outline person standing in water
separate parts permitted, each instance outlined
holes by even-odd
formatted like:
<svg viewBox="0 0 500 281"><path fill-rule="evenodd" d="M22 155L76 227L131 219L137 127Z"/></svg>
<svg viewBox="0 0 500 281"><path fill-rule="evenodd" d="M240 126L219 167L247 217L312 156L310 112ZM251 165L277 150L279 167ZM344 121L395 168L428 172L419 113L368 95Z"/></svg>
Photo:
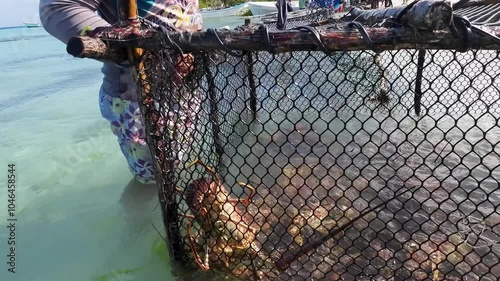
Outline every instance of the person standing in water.
<svg viewBox="0 0 500 281"><path fill-rule="evenodd" d="M130 68L124 67L105 61L101 70L104 76L99 95L99 103L101 114L111 125L111 130L117 138L121 150L135 179L141 183L151 183L155 181L155 174L150 151L146 141L143 119L138 104L137 89ZM42 25L47 32L66 45L71 37L78 36L85 30L111 26L119 21L117 0L39 0L39 12ZM202 18L200 13L198 0L137 0L139 16L154 24L167 26L179 30L196 32L202 29ZM185 115L195 111L192 102L187 106L179 105ZM182 158L182 151L178 151L178 157Z"/></svg>

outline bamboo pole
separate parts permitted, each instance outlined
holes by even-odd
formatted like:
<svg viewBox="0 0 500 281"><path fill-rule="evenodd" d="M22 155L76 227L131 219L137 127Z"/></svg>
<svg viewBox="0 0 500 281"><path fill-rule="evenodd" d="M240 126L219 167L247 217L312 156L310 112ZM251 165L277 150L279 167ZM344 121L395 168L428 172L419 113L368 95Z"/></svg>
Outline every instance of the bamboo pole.
<svg viewBox="0 0 500 281"><path fill-rule="evenodd" d="M173 197L174 195L175 184L170 183L167 187L163 179L163 171L156 155L158 142L162 139L151 141L151 136L158 136L153 132L159 132L158 122L152 122L159 117L154 111L154 101L151 95L151 86L148 82L148 78L145 71L145 64L142 58L146 51L139 46L127 46L126 44L121 46L126 48L126 56L130 63L135 62L139 63L132 68L133 75L138 78L140 85L138 93L139 97L139 106L144 119L145 128L145 132L148 137L147 140L156 173L156 182L158 186L158 194L162 212L163 221L167 236L167 245L169 249L169 253L173 260L179 262L183 262L185 256L181 242L182 238L179 233L178 224L179 217L177 211L177 204L175 199L166 198L167 193ZM137 0L120 0L119 6L119 10L121 25L125 28L129 26L133 27L133 31L132 35L141 33L141 29L138 11ZM168 173L173 173L173 169L169 169ZM106 49L108 53L113 51Z"/></svg>
<svg viewBox="0 0 500 281"><path fill-rule="evenodd" d="M133 27L134 33L139 33L140 28L140 24L138 20L138 13L137 0L120 0L120 14L122 22L128 25ZM132 47L127 48L127 53L129 61L132 62L139 60L143 53L142 48ZM143 62L139 62L138 69L132 68L135 77L139 77L140 74L141 81L145 81L146 79L145 75L142 71L144 68ZM147 86L146 89L147 93L149 93L150 89L148 85L142 85Z"/></svg>

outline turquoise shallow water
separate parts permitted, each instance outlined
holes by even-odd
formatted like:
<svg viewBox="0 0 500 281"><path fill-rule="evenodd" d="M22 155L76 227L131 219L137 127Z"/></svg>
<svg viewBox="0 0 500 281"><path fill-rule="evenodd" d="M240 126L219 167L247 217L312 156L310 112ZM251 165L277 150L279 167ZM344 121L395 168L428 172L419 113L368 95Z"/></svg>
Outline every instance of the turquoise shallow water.
<svg viewBox="0 0 500 281"><path fill-rule="evenodd" d="M130 183L132 176L120 151L116 139L109 129L109 124L101 117L98 106L98 92L102 79L99 62L87 59L76 59L67 54L64 45L50 36L41 28L0 29L0 64L2 69L0 77L1 92L0 99L1 140L0 145L0 205L0 280L25 281L149 281L172 280L166 248L152 224L162 231L161 215L154 186L138 186ZM15 164L16 186L15 210L16 224L15 236L16 256L15 273L8 272L8 238L10 233L8 228L7 175L8 164ZM231 18L206 21L206 27L234 26L242 21Z"/></svg>

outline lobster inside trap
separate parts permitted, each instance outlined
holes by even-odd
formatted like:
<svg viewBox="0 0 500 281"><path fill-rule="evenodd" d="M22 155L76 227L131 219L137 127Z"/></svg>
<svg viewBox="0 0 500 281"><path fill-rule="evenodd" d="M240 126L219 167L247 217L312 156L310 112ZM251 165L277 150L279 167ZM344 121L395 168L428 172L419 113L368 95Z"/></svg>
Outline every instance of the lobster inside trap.
<svg viewBox="0 0 500 281"><path fill-rule="evenodd" d="M199 270L221 272L243 280L496 280L500 277L500 217L498 210L500 203L500 145L500 100L498 76L500 62L497 50L426 50L421 48L383 51L346 51L334 52L293 50L274 54L268 51L203 50L186 52L176 48L147 52L143 58L139 84L147 122L150 143L154 149L164 219L171 254L176 261Z"/></svg>

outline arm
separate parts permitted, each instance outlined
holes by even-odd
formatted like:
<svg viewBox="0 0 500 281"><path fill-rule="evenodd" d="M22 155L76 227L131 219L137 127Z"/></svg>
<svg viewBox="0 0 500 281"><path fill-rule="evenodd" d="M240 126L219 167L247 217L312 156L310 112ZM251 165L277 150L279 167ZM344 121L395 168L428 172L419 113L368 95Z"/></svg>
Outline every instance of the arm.
<svg viewBox="0 0 500 281"><path fill-rule="evenodd" d="M99 5L102 0L40 0L39 11L41 22L45 30L50 34L65 44L68 42L71 37L78 36L87 27L93 29L104 26L109 26L110 24L96 14Z"/></svg>

